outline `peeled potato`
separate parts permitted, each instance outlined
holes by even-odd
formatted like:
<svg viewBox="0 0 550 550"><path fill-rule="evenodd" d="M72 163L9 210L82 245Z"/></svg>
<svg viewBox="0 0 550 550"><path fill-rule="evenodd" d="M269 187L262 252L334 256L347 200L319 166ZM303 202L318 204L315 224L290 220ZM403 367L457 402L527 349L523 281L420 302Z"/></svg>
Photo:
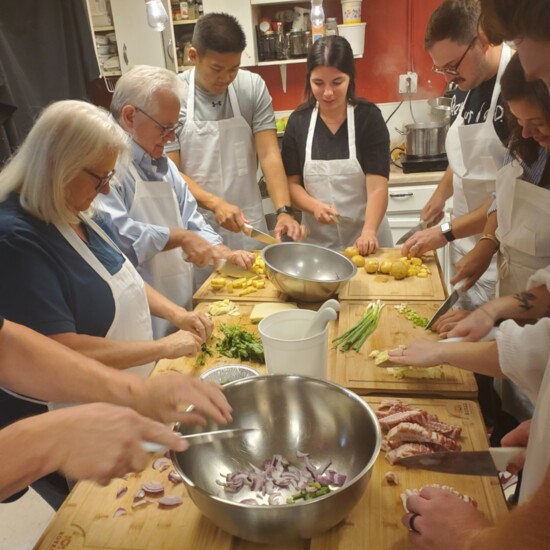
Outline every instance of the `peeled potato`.
<svg viewBox="0 0 550 550"><path fill-rule="evenodd" d="M382 262L380 266L380 272L386 274L390 273L390 272L392 265L392 261L386 260Z"/></svg>
<svg viewBox="0 0 550 550"><path fill-rule="evenodd" d="M365 261L365 269L366 273L373 274L377 272L379 268L379 264L378 260L370 259Z"/></svg>
<svg viewBox="0 0 550 550"><path fill-rule="evenodd" d="M357 247L353 246L351 247L347 247L343 252L343 253L347 258L351 259L355 256L361 255Z"/></svg>

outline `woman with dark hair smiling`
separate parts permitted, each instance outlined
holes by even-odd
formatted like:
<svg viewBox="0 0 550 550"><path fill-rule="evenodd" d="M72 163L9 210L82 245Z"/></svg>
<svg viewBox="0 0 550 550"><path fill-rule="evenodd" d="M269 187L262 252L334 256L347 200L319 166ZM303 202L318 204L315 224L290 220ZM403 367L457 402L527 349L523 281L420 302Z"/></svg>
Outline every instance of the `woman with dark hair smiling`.
<svg viewBox="0 0 550 550"><path fill-rule="evenodd" d="M283 141L283 161L288 178L293 205L303 211L303 222L309 233L305 241L335 249L356 246L362 255L370 254L380 247L393 247L389 225L385 216L388 200L389 152L389 134L380 111L374 104L355 96L355 70L353 54L350 44L340 36L327 36L316 41L308 55L305 93L306 99L289 118Z"/></svg>

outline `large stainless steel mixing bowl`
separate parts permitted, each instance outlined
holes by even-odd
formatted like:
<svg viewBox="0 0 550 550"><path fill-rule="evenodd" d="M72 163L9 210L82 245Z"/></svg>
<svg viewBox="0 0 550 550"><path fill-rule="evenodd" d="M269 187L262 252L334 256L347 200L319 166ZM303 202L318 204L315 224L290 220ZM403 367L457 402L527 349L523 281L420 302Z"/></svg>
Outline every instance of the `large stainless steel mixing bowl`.
<svg viewBox="0 0 550 550"><path fill-rule="evenodd" d="M233 408L234 421L229 427L260 428L241 437L191 447L183 453L173 453L172 457L176 468L182 476L193 501L203 514L218 526L231 534L254 542L278 544L298 539L308 539L336 525L346 517L362 496L371 474L371 470L380 450L381 436L379 424L372 409L357 395L333 383L310 378L288 375L274 375L247 378L225 385L224 392ZM289 505L258 505L242 504L238 501L255 494L244 490L236 494L227 493L215 480L224 481L223 475L236 470L250 471L252 465L262 468L264 461L279 453L297 466L302 462L296 455L297 451L310 453L310 460L317 465L332 459L331 468L348 476L345 485L325 496ZM207 427L193 428L182 426L178 428L184 434L219 428L211 422Z"/></svg>
<svg viewBox="0 0 550 550"><path fill-rule="evenodd" d="M355 264L338 252L316 245L304 243L294 242L290 243L280 243L267 246L260 252L265 263L268 277L279 290L296 300L306 302L318 302L323 301L337 294L343 284L353 277L357 271Z"/></svg>

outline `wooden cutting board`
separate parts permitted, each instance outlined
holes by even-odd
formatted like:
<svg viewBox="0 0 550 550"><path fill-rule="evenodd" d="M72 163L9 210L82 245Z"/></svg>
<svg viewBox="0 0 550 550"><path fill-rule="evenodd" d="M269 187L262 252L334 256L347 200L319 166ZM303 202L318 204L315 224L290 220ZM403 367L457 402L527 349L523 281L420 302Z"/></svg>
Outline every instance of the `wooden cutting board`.
<svg viewBox="0 0 550 550"><path fill-rule="evenodd" d="M397 379L386 369L376 366L369 354L374 350L384 350L396 348L400 345L406 345L417 338L439 339L436 334L417 327L395 309L396 302L384 302L385 304L381 312L379 324L376 330L367 340L360 351L336 352L336 360L329 363L329 379L360 394L379 393L404 394L427 394L448 397L477 398L477 386L474 375L470 372L447 365L443 366L443 375L441 379L419 379L407 378ZM338 323L337 334L342 334L357 323L362 318L366 303L342 302ZM408 304L420 315L429 318L435 313L440 304L432 302L412 302Z"/></svg>
<svg viewBox="0 0 550 550"><path fill-rule="evenodd" d="M365 300L374 299L407 301L418 300L422 301L431 300L443 301L447 296L445 286L440 266L437 257L433 252L429 252L422 259L432 273L426 278L421 278L414 276L408 277L402 280L396 280L389 275L377 274L367 274L363 267L358 268L356 276L343 287L339 294L339 300ZM366 259L376 259L380 262L387 260L397 260L401 259L400 248L382 248Z"/></svg>
<svg viewBox="0 0 550 550"><path fill-rule="evenodd" d="M127 480L117 479L104 488L90 482L79 482L43 534L35 547L39 550L77 549L164 550L261 550L268 547L234 538L219 529L202 515L189 498L182 483L173 487L167 480L167 471L160 472L148 467L141 474L131 475ZM314 539L289 544L270 546L272 550L342 550L370 548L378 550L402 550L411 548L408 542L408 532L400 521L403 511L399 495L407 489L415 489L431 483L447 485L475 499L480 510L494 521L508 512L497 477L457 476L407 469L389 464L381 453L375 464L370 481L362 498L344 522ZM441 420L461 426L463 430L462 441L464 450L487 450L487 439L478 405L470 401L410 398L404 401L438 415ZM142 508L131 509L133 496L141 484L150 480L162 481L168 494L181 496L184 504L173 509L163 510L151 503ZM389 486L383 476L390 469L399 475L399 486ZM366 397L366 401L376 409L382 397ZM128 515L112 517L118 507L128 508ZM121 487L128 487L128 492L118 500L115 495Z"/></svg>
<svg viewBox="0 0 550 550"><path fill-rule="evenodd" d="M262 374L267 374L265 364L261 364L252 362L244 362L238 359L221 356L215 349L220 333L219 327L222 323L230 325L238 325L251 332L258 334L257 324L250 323L250 314L255 304L252 302L235 302L239 308L239 316L228 315L228 314L212 317L214 328L210 339L208 345L213 351L213 357L204 356L204 365L197 364L195 357L182 357L175 359L165 359L158 362L153 372L156 374L174 371L176 372L199 375L203 372L213 367L228 364L242 364L250 366L258 371ZM212 302L204 302L198 304L194 311L202 313L206 313Z"/></svg>
<svg viewBox="0 0 550 550"><path fill-rule="evenodd" d="M259 302L282 302L287 301L287 296L276 289L272 282L266 277L264 278L265 286L263 289L258 289L253 293L243 296L239 296L240 289L235 289L230 292L226 289L216 290L211 287L211 280L215 277L219 277L219 274L214 273L206 280L193 296L194 303L209 302L221 300L225 299L229 299L235 302L248 302L252 301ZM229 277L223 277L228 281L236 280Z"/></svg>

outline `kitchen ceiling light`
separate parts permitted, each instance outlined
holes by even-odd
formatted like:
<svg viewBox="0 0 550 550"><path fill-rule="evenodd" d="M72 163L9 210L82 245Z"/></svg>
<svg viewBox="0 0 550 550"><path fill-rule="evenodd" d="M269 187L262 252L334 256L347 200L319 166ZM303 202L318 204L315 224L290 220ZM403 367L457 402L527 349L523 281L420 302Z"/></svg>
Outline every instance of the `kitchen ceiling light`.
<svg viewBox="0 0 550 550"><path fill-rule="evenodd" d="M161 0L145 0L147 16L147 21L149 26L156 31L160 32L164 31L168 22L168 16L164 7Z"/></svg>

